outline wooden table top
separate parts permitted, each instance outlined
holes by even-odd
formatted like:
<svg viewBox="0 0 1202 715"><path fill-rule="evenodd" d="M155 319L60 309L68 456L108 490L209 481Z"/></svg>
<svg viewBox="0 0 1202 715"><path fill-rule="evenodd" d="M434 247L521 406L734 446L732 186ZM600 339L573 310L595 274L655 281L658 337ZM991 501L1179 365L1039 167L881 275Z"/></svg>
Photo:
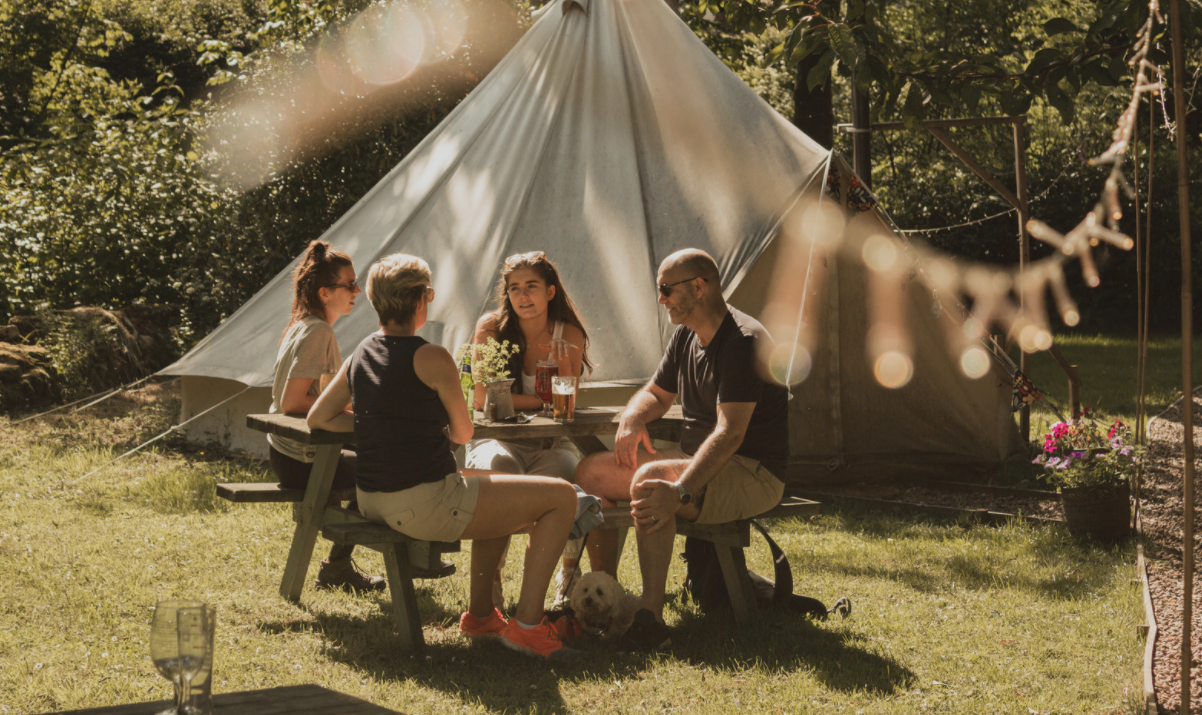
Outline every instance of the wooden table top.
<svg viewBox="0 0 1202 715"><path fill-rule="evenodd" d="M521 424L475 422L474 439L495 439L504 440L615 434L619 421L620 407L577 408L574 421L570 423L558 423L549 418L535 416L531 422ZM247 426L258 431L274 434L308 444L354 444L353 434L320 430L309 430L304 417L284 414L254 414L247 416ZM649 429L653 437L673 441L679 441L679 429L682 418L680 406L674 405L664 417L650 424Z"/></svg>
<svg viewBox="0 0 1202 715"><path fill-rule="evenodd" d="M387 709L348 695L313 684L300 685L233 693L224 693L213 696L214 715L283 715L289 713L323 715L395 715L398 711ZM62 712L57 715L153 715L172 705L171 701L159 701Z"/></svg>

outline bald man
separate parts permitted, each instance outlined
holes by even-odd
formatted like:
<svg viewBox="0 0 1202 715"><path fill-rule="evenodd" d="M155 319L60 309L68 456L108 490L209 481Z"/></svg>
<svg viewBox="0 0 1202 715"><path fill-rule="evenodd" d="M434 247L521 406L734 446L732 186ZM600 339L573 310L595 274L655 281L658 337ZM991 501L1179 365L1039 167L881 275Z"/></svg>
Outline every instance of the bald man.
<svg viewBox="0 0 1202 715"><path fill-rule="evenodd" d="M613 452L593 453L578 465L575 482L610 505L630 499L635 522L643 588L641 607L622 644L628 650L655 651L669 644L670 632L663 622L663 601L678 517L697 523L723 523L760 514L776 506L783 495L788 453L787 391L762 375L768 375L761 357L771 353L772 338L758 321L725 304L716 262L703 251L689 248L666 257L657 272L659 303L665 306L672 323L678 325L653 378L628 403L621 417ZM655 450L645 424L664 415L679 395L684 417L680 448ZM592 568L616 575L616 532L596 529L588 543Z"/></svg>

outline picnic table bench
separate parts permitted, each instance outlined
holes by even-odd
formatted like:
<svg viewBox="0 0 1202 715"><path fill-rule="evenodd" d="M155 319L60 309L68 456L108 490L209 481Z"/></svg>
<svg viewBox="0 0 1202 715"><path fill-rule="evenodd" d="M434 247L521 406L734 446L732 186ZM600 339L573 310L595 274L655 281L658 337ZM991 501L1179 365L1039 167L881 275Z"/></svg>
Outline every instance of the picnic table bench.
<svg viewBox="0 0 1202 715"><path fill-rule="evenodd" d="M339 501L354 499L354 491L332 492L331 487L341 448L354 445L354 433L309 430L303 417L278 414L248 415L247 427L318 446L311 477L304 492L268 483L217 485L218 495L236 502L292 502L295 529L280 588L281 595L294 602L299 600L318 533L334 543L361 545L382 553L401 647L420 651L424 645L411 568L437 570L443 554L460 551L460 542L430 542L413 539L340 506ZM615 434L620 412L613 408L578 409L575 422L565 424L539 417L526 424L476 423L474 438L508 440L568 436L585 455L607 449L597 436ZM742 589L735 572L735 550L750 545L749 520L703 526L678 519L676 533L714 542L737 622L746 623L753 617L751 595ZM806 517L821 513L820 503L787 496L779 506L756 518ZM679 442L681 414L678 405L647 427L653 438ZM626 529L634 525L628 506L604 509L605 520L601 528Z"/></svg>

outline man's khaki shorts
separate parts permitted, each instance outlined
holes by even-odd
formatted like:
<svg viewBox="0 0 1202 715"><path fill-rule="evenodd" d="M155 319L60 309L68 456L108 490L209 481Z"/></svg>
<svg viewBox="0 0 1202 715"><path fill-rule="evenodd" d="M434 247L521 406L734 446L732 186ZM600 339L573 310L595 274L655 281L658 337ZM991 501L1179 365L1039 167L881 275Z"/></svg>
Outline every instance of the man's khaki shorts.
<svg viewBox="0 0 1202 715"><path fill-rule="evenodd" d="M786 485L756 460L735 454L707 485L702 495L700 514L695 523L704 524L724 523L754 517L779 505ZM655 455L648 455L652 461L694 459L677 447L658 449Z"/></svg>
<svg viewBox="0 0 1202 715"><path fill-rule="evenodd" d="M428 541L452 542L458 540L473 518L479 494L479 478L465 476L455 471L439 481L419 485L397 492L371 492L356 488L360 512L369 520L387 525L394 530L416 539Z"/></svg>

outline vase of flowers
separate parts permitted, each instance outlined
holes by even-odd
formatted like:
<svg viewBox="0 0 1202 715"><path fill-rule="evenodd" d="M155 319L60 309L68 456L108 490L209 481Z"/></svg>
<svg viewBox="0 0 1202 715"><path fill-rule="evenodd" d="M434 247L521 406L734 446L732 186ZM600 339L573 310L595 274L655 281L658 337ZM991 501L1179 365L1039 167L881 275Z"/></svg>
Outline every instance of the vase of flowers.
<svg viewBox="0 0 1202 715"><path fill-rule="evenodd" d="M1117 418L1105 431L1090 415L1086 407L1074 420L1054 424L1050 432L1044 435L1043 451L1033 462L1046 468L1048 480L1060 491L1067 526L1073 536L1089 536L1101 541L1113 541L1126 537L1130 530L1130 483L1136 472L1142 448L1131 443L1130 428Z"/></svg>
<svg viewBox="0 0 1202 715"><path fill-rule="evenodd" d="M456 351L456 360L462 365L470 356L470 371L474 383L484 383L486 390L483 412L485 420L502 419L511 416L515 413L512 400L511 388L513 381L507 368L510 358L519 352L520 347L506 340L499 343L491 336L485 343L475 345L463 344Z"/></svg>

